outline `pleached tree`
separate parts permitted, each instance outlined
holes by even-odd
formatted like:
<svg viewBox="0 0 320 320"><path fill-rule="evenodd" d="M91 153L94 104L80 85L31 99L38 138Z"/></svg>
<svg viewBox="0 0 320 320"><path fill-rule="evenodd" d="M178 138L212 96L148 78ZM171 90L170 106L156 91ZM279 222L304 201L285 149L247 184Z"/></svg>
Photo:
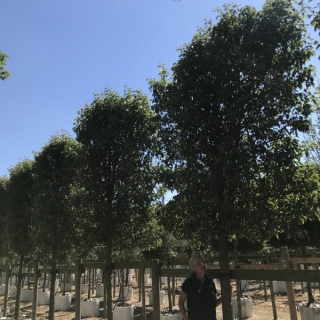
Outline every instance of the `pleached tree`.
<svg viewBox="0 0 320 320"><path fill-rule="evenodd" d="M261 11L251 7L224 6L218 13L217 24L209 20L194 36L190 43L181 47L178 61L173 65L171 75L163 67L159 80L149 80L153 96L153 107L161 122L161 135L166 165L173 170L165 178L169 188L176 189L179 195L177 203L183 210L182 220L194 231L195 237L214 245L218 238L219 248L223 307L223 317L227 320L232 319L228 249L228 242L244 228L248 234L255 234L257 238L262 233L268 233L280 219L289 219L285 212L275 208L270 199L277 199L292 181L302 153L299 144L298 133L307 131L309 127L309 116L316 100L313 92L314 68L307 63L314 54L311 41L307 36L307 28L302 17L289 0L266 1Z"/></svg>
<svg viewBox="0 0 320 320"><path fill-rule="evenodd" d="M80 196L81 192L81 187L78 182L79 155L80 145L69 135L64 133L53 136L48 143L43 146L40 151L36 152L33 167L34 182L33 185L33 196L32 221L33 239L37 257L43 263L48 263L52 267L50 293L49 320L54 320L54 299L56 274L55 272L57 264L66 262L70 255L79 256L84 245L90 247L90 234L86 233L87 237L85 235L84 225L86 225L82 214Z"/></svg>
<svg viewBox="0 0 320 320"><path fill-rule="evenodd" d="M138 91L126 90L123 96L107 88L102 94L96 95L94 101L79 111L79 115L74 124L74 130L77 139L82 145L82 167L81 176L88 195L89 210L92 214L91 224L94 229L93 236L97 244L105 245L106 249L105 255L107 265L105 281L107 288L106 298L107 302L107 318L112 319L111 267L113 247L119 248L121 239L128 241L141 231L149 220L150 207L154 200L156 183L154 152L154 144L157 126L148 101L148 97ZM136 236L136 246L139 240Z"/></svg>

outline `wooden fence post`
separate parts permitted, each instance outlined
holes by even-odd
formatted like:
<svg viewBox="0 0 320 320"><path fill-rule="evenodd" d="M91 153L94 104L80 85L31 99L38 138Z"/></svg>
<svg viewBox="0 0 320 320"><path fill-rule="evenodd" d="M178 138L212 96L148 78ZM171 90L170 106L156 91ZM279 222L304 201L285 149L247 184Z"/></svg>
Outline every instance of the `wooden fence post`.
<svg viewBox="0 0 320 320"><path fill-rule="evenodd" d="M290 317L291 320L298 320L297 315L296 305L295 300L294 291L292 281L287 281L286 284L288 300L289 307ZM288 251L288 247L281 247L282 258L284 263L284 268L289 270L290 268L290 259Z"/></svg>
<svg viewBox="0 0 320 320"><path fill-rule="evenodd" d="M75 320L81 320L81 285L82 267L82 261L81 259L77 259L76 264L75 283Z"/></svg>
<svg viewBox="0 0 320 320"><path fill-rule="evenodd" d="M37 312L38 293L38 288L39 270L39 262L35 262L34 265L34 276L33 293L33 297L32 314L32 320L36 320Z"/></svg>
<svg viewBox="0 0 320 320"><path fill-rule="evenodd" d="M152 288L153 306L153 320L160 320L160 281L159 283L160 267L159 260L157 260L153 259L152 261L151 259L152 273L153 277L152 278Z"/></svg>

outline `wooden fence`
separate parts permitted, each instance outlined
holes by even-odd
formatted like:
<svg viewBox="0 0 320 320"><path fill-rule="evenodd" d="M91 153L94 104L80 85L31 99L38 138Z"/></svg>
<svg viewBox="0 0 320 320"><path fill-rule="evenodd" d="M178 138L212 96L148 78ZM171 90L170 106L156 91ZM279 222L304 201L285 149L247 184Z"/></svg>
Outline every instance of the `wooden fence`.
<svg viewBox="0 0 320 320"><path fill-rule="evenodd" d="M320 273L318 266L320 263L320 257L296 258L289 257L288 251L287 247L283 247L281 256L276 263L260 263L269 257L261 256L256 256L256 260L261 260L257 263L235 265L230 257L230 270L229 275L230 279L241 280L257 280L263 281L266 295L266 282L269 282L273 307L274 318L277 318L275 309L274 296L272 290L272 281L286 281L288 299L290 315L290 320L297 320L297 314L293 286L292 282L316 282L320 283ZM127 262L113 263L112 270L136 269L140 271L139 282L139 298L142 303L142 319L146 320L146 309L144 283L143 275L146 269L151 269L152 278L153 320L160 320L160 277L187 277L191 274L188 265L188 261L175 261L167 262L166 267L158 260L153 260L149 261ZM14 272L12 267L1 267L0 272L6 272L5 289L4 310L7 310L9 283L9 277L33 277L34 283L38 283L39 278L42 273L75 274L75 320L81 320L81 278L85 270L100 269L104 270L107 267L105 262L84 262L78 259L73 267L58 267L55 271L48 268L42 268L37 262L28 268L33 272L25 272L21 274ZM216 258L216 262L212 261L208 265L207 275L215 279L221 278L219 266ZM36 320L37 308L38 290L33 290L32 315L32 320ZM315 270L301 270L300 266L306 264L312 264ZM103 305L103 314L106 315L106 302Z"/></svg>

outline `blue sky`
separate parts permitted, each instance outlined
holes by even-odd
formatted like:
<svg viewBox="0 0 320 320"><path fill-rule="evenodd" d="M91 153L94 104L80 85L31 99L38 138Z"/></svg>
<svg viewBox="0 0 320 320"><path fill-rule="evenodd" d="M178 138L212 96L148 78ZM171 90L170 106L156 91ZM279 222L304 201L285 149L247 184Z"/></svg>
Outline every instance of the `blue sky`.
<svg viewBox="0 0 320 320"><path fill-rule="evenodd" d="M191 0L59 0L0 0L0 50L9 55L6 68L11 74L10 78L0 82L0 176L8 174L8 168L17 164L20 160L33 158L33 151L39 151L51 136L63 130L73 135L72 127L78 111L87 103L91 103L94 93L101 93L107 86L122 94L126 86L135 89L140 89L149 95L147 78L157 78L159 70L158 65L163 62L169 69L178 57L177 47L190 41L197 28L203 26L205 19L215 19L216 15L212 10L227 1ZM242 5L254 5L257 9L261 8L263 0L238 2Z"/></svg>

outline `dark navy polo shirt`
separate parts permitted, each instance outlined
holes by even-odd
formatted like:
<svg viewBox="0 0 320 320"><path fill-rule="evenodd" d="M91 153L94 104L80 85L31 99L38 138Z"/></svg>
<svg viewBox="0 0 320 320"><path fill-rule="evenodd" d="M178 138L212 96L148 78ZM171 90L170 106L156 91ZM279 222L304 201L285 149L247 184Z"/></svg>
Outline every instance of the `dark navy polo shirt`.
<svg viewBox="0 0 320 320"><path fill-rule="evenodd" d="M213 280L205 275L205 279L202 284L195 276L194 272L190 277L185 280L181 287L186 294L187 298L188 318L192 320L216 320L216 297L217 291Z"/></svg>

